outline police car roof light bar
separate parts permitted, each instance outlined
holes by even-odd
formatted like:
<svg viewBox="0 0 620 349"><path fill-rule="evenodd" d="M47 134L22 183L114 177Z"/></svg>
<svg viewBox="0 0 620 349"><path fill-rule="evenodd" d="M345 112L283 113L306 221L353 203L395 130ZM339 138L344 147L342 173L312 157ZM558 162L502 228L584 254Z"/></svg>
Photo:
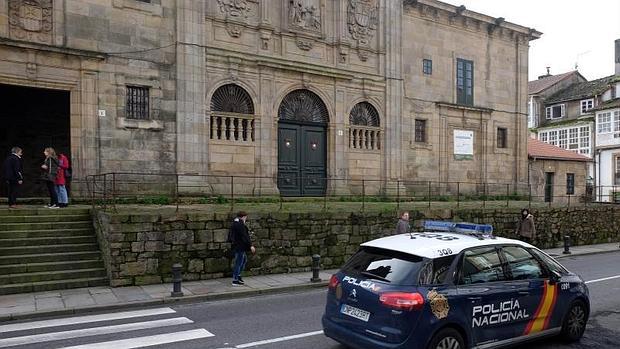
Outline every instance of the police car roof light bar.
<svg viewBox="0 0 620 349"><path fill-rule="evenodd" d="M468 235L476 237L481 240L485 238L495 238L492 233L493 233L493 227L488 224L479 224L460 222L462 223L457 223L445 221L434 221L430 220L424 222L424 229L428 231L437 231L450 232Z"/></svg>

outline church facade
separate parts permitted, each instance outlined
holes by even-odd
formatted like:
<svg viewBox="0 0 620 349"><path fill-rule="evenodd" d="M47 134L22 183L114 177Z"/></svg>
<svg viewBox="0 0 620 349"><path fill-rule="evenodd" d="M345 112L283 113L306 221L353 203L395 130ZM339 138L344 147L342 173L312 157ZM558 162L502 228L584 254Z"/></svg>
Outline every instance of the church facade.
<svg viewBox="0 0 620 349"><path fill-rule="evenodd" d="M0 113L7 128L3 148L25 143L33 172L43 145L55 145L71 155L75 178L106 172L182 174L187 188L207 186L212 192L224 191L227 178L238 175L237 184L245 194L279 194L293 196L318 196L328 193L357 193L364 179L364 191L420 190L430 181L444 183L444 190L479 190L479 186L527 188L527 78L529 41L541 37L539 31L433 0L176 0L10 0L0 2L0 91L11 95L14 106Z"/></svg>

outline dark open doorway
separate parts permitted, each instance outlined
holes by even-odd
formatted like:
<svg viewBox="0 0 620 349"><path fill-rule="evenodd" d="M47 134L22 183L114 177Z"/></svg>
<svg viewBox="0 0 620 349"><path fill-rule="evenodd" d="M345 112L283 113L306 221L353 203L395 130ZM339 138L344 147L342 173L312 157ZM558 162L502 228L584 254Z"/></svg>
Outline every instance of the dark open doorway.
<svg viewBox="0 0 620 349"><path fill-rule="evenodd" d="M11 147L18 146L24 150L23 163L25 181L20 190L20 197L37 197L48 196L44 184L40 181L40 166L44 160L43 151L45 147L52 147L58 152L64 152L71 160L70 147L70 91L33 88L0 84L0 126L0 152L3 160L10 152ZM0 191L0 195L6 196L6 187L2 185Z"/></svg>

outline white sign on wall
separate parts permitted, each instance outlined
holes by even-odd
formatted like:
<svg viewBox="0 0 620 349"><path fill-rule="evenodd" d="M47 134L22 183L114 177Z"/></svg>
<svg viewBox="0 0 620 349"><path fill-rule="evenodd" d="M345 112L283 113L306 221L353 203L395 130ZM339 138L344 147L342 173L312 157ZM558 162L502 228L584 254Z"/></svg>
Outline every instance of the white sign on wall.
<svg viewBox="0 0 620 349"><path fill-rule="evenodd" d="M473 150L474 132L466 130L454 130L454 156L456 160L468 160L473 158L474 151Z"/></svg>

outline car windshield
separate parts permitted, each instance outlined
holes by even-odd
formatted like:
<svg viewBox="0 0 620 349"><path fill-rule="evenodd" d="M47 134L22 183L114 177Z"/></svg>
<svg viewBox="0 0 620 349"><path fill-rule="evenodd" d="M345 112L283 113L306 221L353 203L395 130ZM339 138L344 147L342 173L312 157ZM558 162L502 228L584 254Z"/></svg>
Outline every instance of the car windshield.
<svg viewBox="0 0 620 349"><path fill-rule="evenodd" d="M426 259L418 256L390 250L370 247L363 247L343 266L342 271L349 275L360 275L366 278L374 279L396 285L404 285L411 286L416 284L417 276L420 270L426 262Z"/></svg>

